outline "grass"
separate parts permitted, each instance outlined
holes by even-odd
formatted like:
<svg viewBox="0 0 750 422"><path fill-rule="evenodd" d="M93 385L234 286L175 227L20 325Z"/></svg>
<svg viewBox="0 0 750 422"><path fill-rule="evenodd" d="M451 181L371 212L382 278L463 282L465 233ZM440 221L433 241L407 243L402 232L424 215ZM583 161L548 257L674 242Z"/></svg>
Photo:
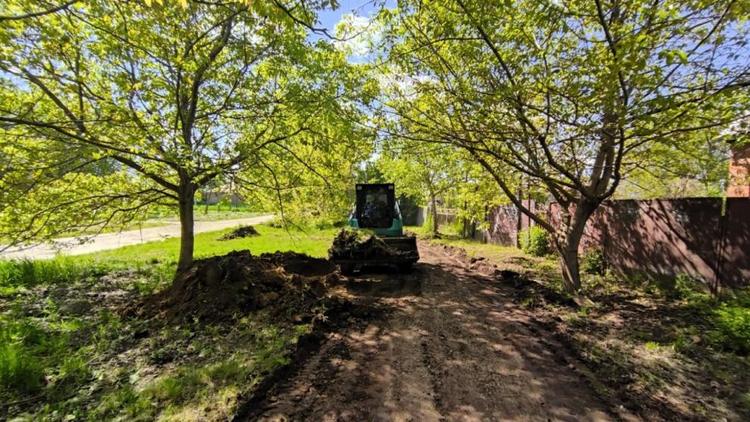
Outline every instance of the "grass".
<svg viewBox="0 0 750 422"><path fill-rule="evenodd" d="M336 232L335 229L303 231L297 230L286 230L265 225L258 225L257 229L261 235L253 237L229 240L218 240L223 235L232 229L215 232L209 232L196 235L195 240L195 258L222 255L235 250L249 250L255 254L270 252L291 250L317 257L325 257ZM171 238L163 240L136 245L127 246L117 249L79 256L83 259L89 259L95 262L111 262L148 263L155 262L176 263L179 250L179 238Z"/></svg>
<svg viewBox="0 0 750 422"><path fill-rule="evenodd" d="M92 412L91 416L104 419L155 418L166 420L184 420L205 419L214 420L231 418L233 408L236 404L238 392L247 390L247 385L253 385L264 374L288 362L286 351L302 331L290 331L271 325L265 325L249 344L234 352L225 359L212 359L210 363L186 364L168 372L147 383L140 389L126 385L107 394Z"/></svg>
<svg viewBox="0 0 750 422"><path fill-rule="evenodd" d="M514 247L485 243L472 239L468 239L462 238L452 231L447 226L440 229L440 236L436 238L432 237L429 229L425 226L411 226L406 228L423 238L427 238L436 243L444 244L463 248L472 256L482 256L502 261L508 258L521 257L526 257L528 256L519 249Z"/></svg>
<svg viewBox="0 0 750 422"><path fill-rule="evenodd" d="M533 256L516 247L485 243L477 240L462 238L455 233L450 226L446 225L440 229L440 236L436 238L432 237L429 230L426 226L418 227L408 227L407 229L424 238L428 238L434 243L463 248L470 257L483 257L495 263L501 268L528 274L532 277L541 279L557 290L562 292L562 281L559 269L559 265L555 258L551 255L540 257Z"/></svg>
<svg viewBox="0 0 750 422"><path fill-rule="evenodd" d="M51 285L77 282L101 276L114 271L134 271L140 274L142 279L155 280L158 286L170 280L179 254L179 238L170 238L165 240L144 243L90 254L74 256L62 256L44 260L0 260L0 297L12 294L18 289L27 288L40 285ZM195 256L198 258L222 255L235 250L249 250L255 254L270 252L291 250L317 257L325 257L337 229L312 230L304 232L296 229L288 231L264 225L258 225L260 236L222 241L220 237L232 229L198 234L195 239Z"/></svg>
<svg viewBox="0 0 750 422"><path fill-rule="evenodd" d="M288 352L299 336L309 331L309 325L283 326L264 314L254 315L234 324L203 325L196 322L173 326L124 317L119 310L143 296L163 288L171 282L179 248L179 240L174 238L80 256L61 256L46 260L0 260L0 405L0 417L19 417L25 420L225 420L231 418L241 396L273 369L288 362ZM234 250L249 249L253 254L291 250L318 257L325 257L336 230L287 231L266 225L258 225L260 236L224 241L217 240L231 229L196 235L196 258L225 254Z"/></svg>

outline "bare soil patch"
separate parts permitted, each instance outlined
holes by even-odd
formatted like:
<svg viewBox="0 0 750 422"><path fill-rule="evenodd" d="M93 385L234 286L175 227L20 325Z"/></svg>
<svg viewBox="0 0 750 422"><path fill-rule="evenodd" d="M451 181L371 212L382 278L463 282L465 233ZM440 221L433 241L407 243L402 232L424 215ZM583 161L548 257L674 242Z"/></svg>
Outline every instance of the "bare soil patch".
<svg viewBox="0 0 750 422"><path fill-rule="evenodd" d="M528 311L535 322L543 327L540 333L556 342L568 361L584 375L589 385L624 419L706 421L721 420L738 421L750 419L750 358L723 350L717 350L711 343L711 311L719 305L701 304L690 300L648 293L623 283L619 284L589 281L588 301L579 304L550 287L547 280L537 279L536 271L523 269L531 267L531 263L523 264L523 257L509 257L502 260L490 260L469 256L463 249L446 245L434 245L465 266L481 270L509 288L514 302Z"/></svg>
<svg viewBox="0 0 750 422"><path fill-rule="evenodd" d="M610 420L616 417L612 404L601 399L548 329L525 308L514 303L515 288L492 276L476 271L440 248L420 243L421 260L409 275L390 272L366 273L344 280L342 297L371 314L347 317L321 340L316 351L299 360L290 372L260 395L256 395L239 420L477 420Z"/></svg>

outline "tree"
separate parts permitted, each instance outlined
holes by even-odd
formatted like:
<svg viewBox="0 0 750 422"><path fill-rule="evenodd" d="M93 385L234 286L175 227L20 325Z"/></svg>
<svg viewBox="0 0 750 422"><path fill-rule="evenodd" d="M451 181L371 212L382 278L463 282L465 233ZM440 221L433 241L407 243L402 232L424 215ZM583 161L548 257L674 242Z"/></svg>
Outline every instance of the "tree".
<svg viewBox="0 0 750 422"><path fill-rule="evenodd" d="M633 155L628 161L627 177L622 182L614 196L618 198L664 198L687 197L722 197L725 192L728 176L727 162L730 155L730 145L720 134L718 130L708 130L661 140L652 145L649 149Z"/></svg>
<svg viewBox="0 0 750 422"><path fill-rule="evenodd" d="M106 224L157 203L178 206L181 225L181 243L178 270L191 265L194 250L193 211L195 192L219 176L264 166L263 158L287 150L318 125L337 128L339 98L366 90L357 72L350 72L340 52L324 41L311 45L307 38L307 24L315 13L301 4L289 8L280 2L167 2L160 4L99 1L66 4L47 13L21 12L22 18L7 20L0 34L0 125L3 147L18 159L3 177L3 186L18 194L6 201L23 198L27 207L5 207L0 219L4 237L16 242L32 240L82 226ZM105 162L111 173L104 178L94 179L91 169ZM83 173L92 186L77 185ZM314 2L318 7L332 2ZM76 215L78 221L62 216Z"/></svg>
<svg viewBox="0 0 750 422"><path fill-rule="evenodd" d="M438 211L438 199L444 195L453 187L454 181L458 176L453 155L453 151L443 145L435 144L417 144L403 143L393 139L382 151L377 163L378 167L387 180L396 182L398 191L414 198L422 204L428 204L431 214L431 231L434 236L438 235L439 230Z"/></svg>
<svg viewBox="0 0 750 422"><path fill-rule="evenodd" d="M354 102L343 100L331 106L338 116L347 116L314 124L315 128L299 136L298 142L272 152L268 151L260 155L261 166L246 168L238 172L236 178L245 198L251 198L266 209L275 209L285 224L295 225L331 226L345 219L350 209L360 166L370 158L373 152L373 132L356 123L367 118ZM365 91L358 99L374 98L378 93L377 84L366 83Z"/></svg>
<svg viewBox="0 0 750 422"><path fill-rule="evenodd" d="M747 112L737 98L748 87L749 65L740 52L748 46L748 2L726 1L712 2L667 0L643 1L602 0L555 2L524 1L494 2L467 0L432 2L401 1L397 10L384 10L380 17L387 26L388 66L413 79L415 86L388 100L389 110L403 123L398 135L416 142L441 142L466 150L520 210L553 235L553 244L560 256L564 285L571 292L581 288L577 251L587 221L600 204L615 192L627 171L629 159L650 148L656 140L726 126ZM522 175L543 186L560 206L560 225L554 224L525 206L513 188Z"/></svg>

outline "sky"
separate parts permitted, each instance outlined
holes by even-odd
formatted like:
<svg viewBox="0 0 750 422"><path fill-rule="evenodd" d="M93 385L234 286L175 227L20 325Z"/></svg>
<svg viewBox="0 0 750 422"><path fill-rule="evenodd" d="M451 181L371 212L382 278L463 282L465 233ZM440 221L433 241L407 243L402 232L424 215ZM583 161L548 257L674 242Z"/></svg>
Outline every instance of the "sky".
<svg viewBox="0 0 750 422"><path fill-rule="evenodd" d="M350 24L355 28L362 28L349 34L354 36L340 43L341 47L348 48L348 60L353 63L358 63L370 61L372 57L370 56L368 45L367 36L360 36L356 35L358 31L365 31L368 27L370 19L374 17L382 7L391 8L395 8L397 0L339 0L339 7L334 10L328 9L318 11L318 23L314 26L327 29L329 34L336 35L335 28L342 20L348 19ZM308 36L310 40L317 40L326 36L310 32Z"/></svg>
<svg viewBox="0 0 750 422"><path fill-rule="evenodd" d="M353 14L357 16L368 18L374 15L379 9L382 3L387 7L395 7L397 0L340 0L340 6L335 10L324 10L318 12L318 18L320 22L319 26L327 28L332 33L334 28L344 15L349 14Z"/></svg>

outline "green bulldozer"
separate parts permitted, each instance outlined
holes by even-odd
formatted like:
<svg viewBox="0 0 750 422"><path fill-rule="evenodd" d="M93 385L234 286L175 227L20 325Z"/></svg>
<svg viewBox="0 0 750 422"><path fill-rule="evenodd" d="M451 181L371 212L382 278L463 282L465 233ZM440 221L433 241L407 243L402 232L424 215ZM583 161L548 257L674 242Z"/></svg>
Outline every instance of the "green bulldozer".
<svg viewBox="0 0 750 422"><path fill-rule="evenodd" d="M384 266L395 267L401 271L408 271L419 258L415 235L404 235L402 215L395 194L395 184L356 184L356 201L348 220L349 230L342 230L336 238L329 252L329 259L340 267L342 273L349 274L368 266Z"/></svg>

